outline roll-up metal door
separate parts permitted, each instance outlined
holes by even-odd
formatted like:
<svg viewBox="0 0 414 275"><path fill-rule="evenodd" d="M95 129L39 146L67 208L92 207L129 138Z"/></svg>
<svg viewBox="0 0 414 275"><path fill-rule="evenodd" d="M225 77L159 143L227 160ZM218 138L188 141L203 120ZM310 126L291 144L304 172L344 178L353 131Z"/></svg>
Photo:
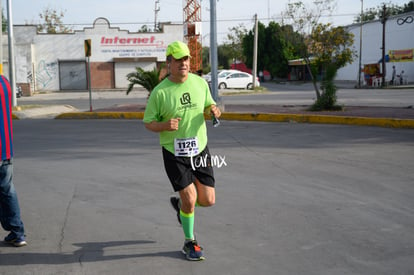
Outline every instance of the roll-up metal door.
<svg viewBox="0 0 414 275"><path fill-rule="evenodd" d="M88 86L87 85L87 80L86 61L59 61L59 66L60 86L60 90L87 90Z"/></svg>

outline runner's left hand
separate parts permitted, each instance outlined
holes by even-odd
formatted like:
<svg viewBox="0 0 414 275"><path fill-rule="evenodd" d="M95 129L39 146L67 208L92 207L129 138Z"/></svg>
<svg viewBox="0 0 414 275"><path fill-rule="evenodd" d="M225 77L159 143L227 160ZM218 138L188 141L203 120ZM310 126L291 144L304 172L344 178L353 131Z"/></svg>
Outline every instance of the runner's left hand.
<svg viewBox="0 0 414 275"><path fill-rule="evenodd" d="M214 117L219 118L221 116L221 112L219 108L215 105L211 105L210 110L211 113Z"/></svg>

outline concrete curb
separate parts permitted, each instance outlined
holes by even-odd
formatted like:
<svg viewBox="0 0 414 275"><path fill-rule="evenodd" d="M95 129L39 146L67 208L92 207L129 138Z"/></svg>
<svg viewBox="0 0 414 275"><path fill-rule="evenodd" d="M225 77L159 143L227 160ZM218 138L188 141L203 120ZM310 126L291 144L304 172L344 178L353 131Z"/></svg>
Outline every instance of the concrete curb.
<svg viewBox="0 0 414 275"><path fill-rule="evenodd" d="M401 119L379 118L362 117L340 116L318 115L289 114L272 114L262 113L258 114L238 113L222 113L222 119L233 120L253 121L274 122L285 122L308 123L331 124L357 125L366 126L390 127L393 128L414 128L414 120L410 119Z"/></svg>
<svg viewBox="0 0 414 275"><path fill-rule="evenodd" d="M67 113L64 113L59 115L54 118L56 119L143 119L144 113L142 112L71 112Z"/></svg>
<svg viewBox="0 0 414 275"><path fill-rule="evenodd" d="M288 114L252 113L226 113L226 112L221 115L221 120L250 121L273 122L285 122L306 123L329 124L357 125L364 126L372 126L394 128L414 128L414 119L403 119L381 118L360 117L340 116L318 115ZM55 119L142 119L145 113L141 112L72 112L70 113L64 113L55 117Z"/></svg>
<svg viewBox="0 0 414 275"><path fill-rule="evenodd" d="M14 119L42 118L53 118L58 115L63 113L70 112L77 112L79 111L75 108L69 105L49 105L45 106L38 106L31 108L26 109L14 110L12 113Z"/></svg>

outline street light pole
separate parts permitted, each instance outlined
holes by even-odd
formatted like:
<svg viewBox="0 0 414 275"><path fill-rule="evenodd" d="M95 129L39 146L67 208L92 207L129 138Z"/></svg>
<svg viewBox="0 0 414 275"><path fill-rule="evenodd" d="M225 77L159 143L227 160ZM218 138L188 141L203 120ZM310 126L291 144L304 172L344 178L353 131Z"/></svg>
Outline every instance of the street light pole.
<svg viewBox="0 0 414 275"><path fill-rule="evenodd" d="M218 67L217 41L217 37L216 14L216 0L210 0L210 51L211 73L211 90L213 99L217 102L218 98L218 79L217 75Z"/></svg>

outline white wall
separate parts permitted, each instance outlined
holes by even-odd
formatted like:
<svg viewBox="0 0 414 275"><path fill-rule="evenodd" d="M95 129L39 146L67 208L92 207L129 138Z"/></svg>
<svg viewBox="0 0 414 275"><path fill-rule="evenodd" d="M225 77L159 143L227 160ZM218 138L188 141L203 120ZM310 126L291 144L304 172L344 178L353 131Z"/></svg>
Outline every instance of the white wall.
<svg viewBox="0 0 414 275"><path fill-rule="evenodd" d="M389 54L389 50L395 50L414 49L414 22L411 20L414 19L414 12L404 14L390 17L386 22L385 37L385 54ZM362 29L362 43L361 62L362 66L366 64L378 63L382 56L382 40L383 26L379 20L363 24ZM414 61L408 62L386 62L386 79L391 79L392 65L396 65L397 74L404 70L409 82L414 82ZM359 57L356 57L353 63L339 70L337 76L336 80L348 80L357 82L358 78L358 73ZM359 56L360 40L360 27L359 23L354 25L348 26L349 31L354 34L354 48ZM402 23L405 19L410 17L411 18L404 23Z"/></svg>
<svg viewBox="0 0 414 275"><path fill-rule="evenodd" d="M156 64L153 62L124 62L122 63L118 62L116 63L115 64L115 87L118 88L124 88L128 87L129 83L126 77L126 75L132 72L135 72L137 66L138 67L142 68L143 70L150 71L156 68Z"/></svg>

